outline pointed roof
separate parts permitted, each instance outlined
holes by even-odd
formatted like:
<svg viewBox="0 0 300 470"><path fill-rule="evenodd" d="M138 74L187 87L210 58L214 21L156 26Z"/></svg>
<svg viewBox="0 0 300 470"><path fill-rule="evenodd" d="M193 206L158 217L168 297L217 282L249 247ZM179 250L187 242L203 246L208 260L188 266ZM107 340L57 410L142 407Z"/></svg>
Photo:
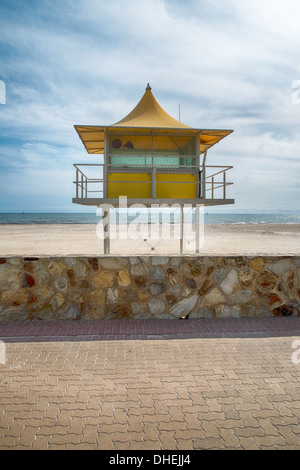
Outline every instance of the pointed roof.
<svg viewBox="0 0 300 470"><path fill-rule="evenodd" d="M165 128L186 129L190 127L173 118L161 106L152 93L152 90L148 82L147 87L143 96L134 109L125 117L120 121L112 126L140 127Z"/></svg>
<svg viewBox="0 0 300 470"><path fill-rule="evenodd" d="M74 126L84 146L89 154L104 154L104 137L106 132L125 132L129 134L132 132L140 132L141 136L145 132L159 134L171 134L175 135L180 133L180 135L199 136L200 142L200 153L204 152L233 132L232 130L210 130L193 128L182 123L171 116L166 112L158 102L152 93L150 85L148 84L144 94L140 101L132 111L120 121L109 126L100 126L78 125Z"/></svg>

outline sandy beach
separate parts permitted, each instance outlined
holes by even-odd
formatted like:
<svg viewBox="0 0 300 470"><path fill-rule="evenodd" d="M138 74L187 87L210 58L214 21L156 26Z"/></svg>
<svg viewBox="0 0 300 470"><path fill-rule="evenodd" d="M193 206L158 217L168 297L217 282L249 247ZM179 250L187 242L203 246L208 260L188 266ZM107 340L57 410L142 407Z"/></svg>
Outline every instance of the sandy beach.
<svg viewBox="0 0 300 470"><path fill-rule="evenodd" d="M103 240L99 239L96 232L96 225L80 224L50 225L14 225L2 224L0 228L0 256L98 256L103 254ZM222 256L231 255L300 255L300 224L288 224L270 225L264 224L218 225L205 225L203 233L203 243L200 249L199 255L218 255ZM135 240L125 239L111 239L111 255L180 255L180 243L178 239L146 239L142 238ZM185 244L184 254L191 255L195 254L189 244Z"/></svg>

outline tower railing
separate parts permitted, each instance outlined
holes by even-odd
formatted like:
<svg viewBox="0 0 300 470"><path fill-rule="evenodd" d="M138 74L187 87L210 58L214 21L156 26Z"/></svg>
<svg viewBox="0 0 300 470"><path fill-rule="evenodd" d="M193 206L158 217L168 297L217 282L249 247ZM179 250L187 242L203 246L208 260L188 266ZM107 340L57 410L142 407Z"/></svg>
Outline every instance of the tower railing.
<svg viewBox="0 0 300 470"><path fill-rule="evenodd" d="M227 188L234 184L228 181L227 176L228 172L234 167L230 166L211 166L169 165L141 165L125 166L109 164L74 164L76 171L76 178L74 182L76 190L76 199L85 200L93 198L105 199L107 192L106 188L107 182L105 176L106 172L115 174L117 179L110 179L108 183L139 184L151 185L151 198L155 199L156 195L155 185L169 184L188 185L196 185L197 189L197 198L201 200L213 199L223 200L227 200ZM180 173L184 174L188 173L197 175L197 181L190 182L184 181L156 181L156 173L161 173L176 174ZM122 180L122 173L128 173L133 172L136 174L141 174L141 179L135 179L135 181ZM153 177L149 180L143 180L143 174L151 173Z"/></svg>

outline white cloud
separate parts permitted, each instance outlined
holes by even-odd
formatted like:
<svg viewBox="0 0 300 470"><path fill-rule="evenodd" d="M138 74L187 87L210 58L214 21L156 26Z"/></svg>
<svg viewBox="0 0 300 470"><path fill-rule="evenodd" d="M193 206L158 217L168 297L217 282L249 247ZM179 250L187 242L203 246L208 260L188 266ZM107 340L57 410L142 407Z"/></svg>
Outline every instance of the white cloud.
<svg viewBox="0 0 300 470"><path fill-rule="evenodd" d="M300 5L298 1L264 0L213 0L209 2L198 1L149 0L145 3L138 0L102 0L85 0L57 2L41 0L36 9L23 5L18 13L2 16L0 23L4 53L0 64L7 90L6 105L0 108L1 127L7 139L19 141L18 148L13 147L14 159L6 164L18 163L31 185L40 188L37 178L48 186L46 167L51 171L60 170L67 179L73 162L97 160L87 155L73 128L74 124L111 124L121 119L133 108L141 97L147 82L151 84L155 95L164 108L176 118L180 103L182 122L199 127L234 129L235 133L211 151L209 157L211 163L234 165L234 191L245 206L258 207L264 199L269 205L273 200L298 209L296 177L299 172L299 130L300 106L292 103L292 83L300 78L299 50L300 34L297 20L300 16ZM279 194L278 189L280 174L285 178ZM63 181L60 177L60 186L55 187L55 191L62 190ZM7 144L2 144L3 155L8 151ZM35 178L26 168L34 169ZM259 190L264 183L265 191ZM5 155L1 161L5 165Z"/></svg>

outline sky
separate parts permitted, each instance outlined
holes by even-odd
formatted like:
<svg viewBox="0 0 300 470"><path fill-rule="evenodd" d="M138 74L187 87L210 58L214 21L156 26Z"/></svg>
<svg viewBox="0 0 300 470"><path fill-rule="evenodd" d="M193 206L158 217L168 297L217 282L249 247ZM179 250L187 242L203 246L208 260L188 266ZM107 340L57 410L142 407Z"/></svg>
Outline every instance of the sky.
<svg viewBox="0 0 300 470"><path fill-rule="evenodd" d="M74 163L99 163L99 156L87 155L73 125L110 125L120 120L131 111L142 97L149 81L155 97L167 112L178 119L179 104L181 122L202 129L233 129L233 133L208 152L208 164L234 167L229 173L232 183L228 195L236 200L235 205L214 209L218 212L299 211L300 191L299 179L300 175L300 0L97 0L0 0L0 212L90 212L96 210L71 204L76 191L73 182L75 176Z"/></svg>

